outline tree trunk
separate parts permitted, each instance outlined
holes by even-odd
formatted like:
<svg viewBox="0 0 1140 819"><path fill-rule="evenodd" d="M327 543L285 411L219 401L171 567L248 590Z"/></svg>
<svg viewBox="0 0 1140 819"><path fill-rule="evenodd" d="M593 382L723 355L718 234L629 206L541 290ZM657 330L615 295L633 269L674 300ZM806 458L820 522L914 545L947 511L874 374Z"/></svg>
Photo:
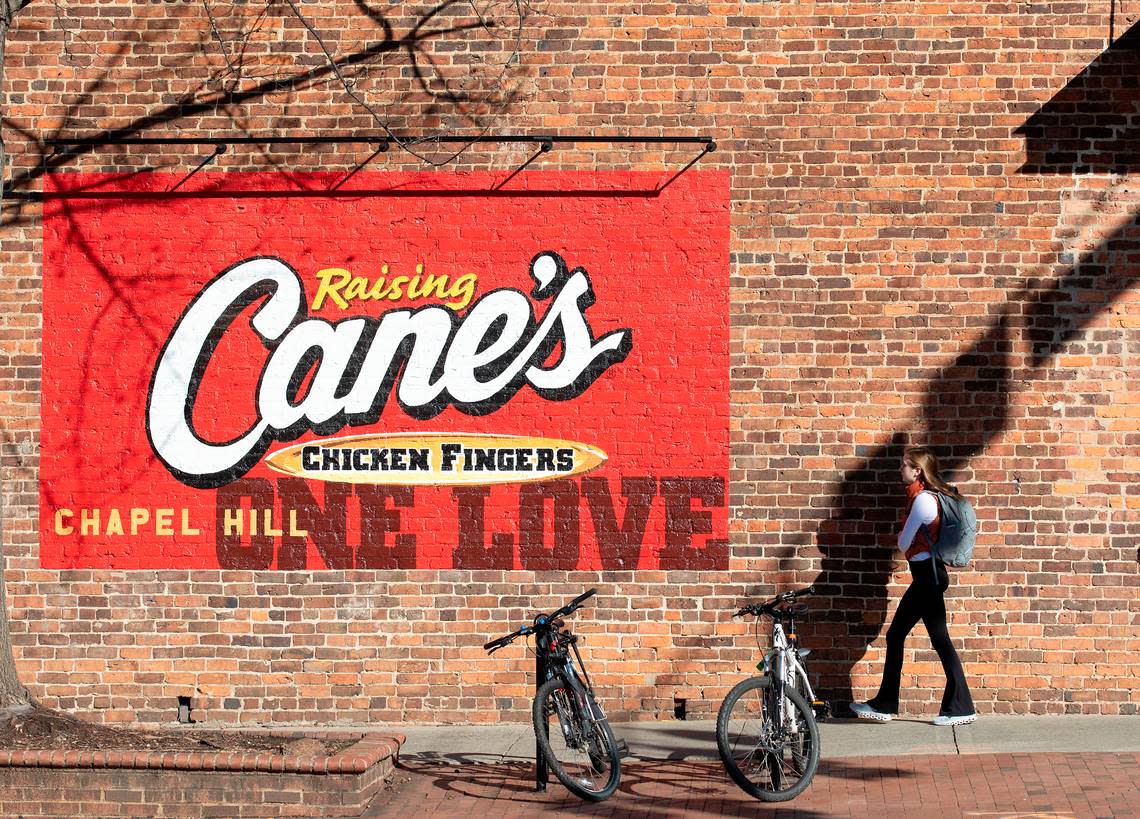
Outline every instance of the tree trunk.
<svg viewBox="0 0 1140 819"><path fill-rule="evenodd" d="M14 660L5 589L7 582L0 571L0 717L8 716L32 708L33 702L28 692L19 680ZM0 493L0 567L6 566L6 561L3 552L3 497Z"/></svg>
<svg viewBox="0 0 1140 819"><path fill-rule="evenodd" d="M0 471L0 718L31 709L34 702L19 680L14 660L6 597L6 561L3 548L4 527L3 488L3 475ZM27 0L0 0L0 95L3 91L5 46L9 26L16 12L26 4ZM2 134L0 134L0 209L3 203L6 172L6 157ZM5 104L0 110L7 108Z"/></svg>

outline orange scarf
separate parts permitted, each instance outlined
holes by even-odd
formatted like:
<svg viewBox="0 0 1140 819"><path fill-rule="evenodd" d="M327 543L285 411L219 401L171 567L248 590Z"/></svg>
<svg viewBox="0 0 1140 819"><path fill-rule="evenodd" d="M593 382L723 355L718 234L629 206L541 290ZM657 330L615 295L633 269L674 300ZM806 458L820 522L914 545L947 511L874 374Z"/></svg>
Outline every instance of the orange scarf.
<svg viewBox="0 0 1140 819"><path fill-rule="evenodd" d="M925 551L934 554L933 544L937 541L940 529L940 508L937 509L935 520L931 523L919 528L910 546L905 553L905 557L909 560L915 555ZM902 517L902 524L904 527L915 500L926 488L921 480L914 480L907 488L907 501Z"/></svg>

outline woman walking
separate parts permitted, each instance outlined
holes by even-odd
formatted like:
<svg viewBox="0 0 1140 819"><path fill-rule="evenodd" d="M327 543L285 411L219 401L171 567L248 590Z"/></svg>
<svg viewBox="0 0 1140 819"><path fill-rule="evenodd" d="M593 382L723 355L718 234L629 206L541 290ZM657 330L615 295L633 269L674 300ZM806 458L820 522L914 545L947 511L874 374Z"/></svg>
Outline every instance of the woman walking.
<svg viewBox="0 0 1140 819"><path fill-rule="evenodd" d="M957 494L941 477L936 457L928 448L916 447L906 449L900 468L900 476L907 495L903 527L897 543L907 558L911 574L911 583L902 598L887 633L887 651L882 681L877 695L865 703L852 703L851 708L859 718L887 722L898 712L900 683L905 640L919 620L923 622L941 662L947 680L939 715L932 721L936 725L958 725L974 722L976 715L962 665L948 633L944 593L950 581L946 566L934 553L933 545L938 539L940 522L939 503L935 493Z"/></svg>

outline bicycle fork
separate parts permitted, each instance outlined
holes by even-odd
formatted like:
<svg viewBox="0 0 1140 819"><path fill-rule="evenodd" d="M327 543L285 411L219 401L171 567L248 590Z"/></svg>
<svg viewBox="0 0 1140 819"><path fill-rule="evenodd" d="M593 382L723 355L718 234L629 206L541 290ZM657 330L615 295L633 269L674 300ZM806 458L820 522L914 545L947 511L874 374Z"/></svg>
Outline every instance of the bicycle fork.
<svg viewBox="0 0 1140 819"><path fill-rule="evenodd" d="M792 735L798 734L800 730L795 714L794 705L790 697L786 696L785 690L790 687L794 688L795 676L798 665L787 656L790 649L786 647L772 652L771 669L771 678L777 712L777 725L785 732Z"/></svg>
<svg viewBox="0 0 1140 819"><path fill-rule="evenodd" d="M801 668L793 653L796 651L794 644L789 643L781 625L777 622L774 629L773 647L769 653L767 659L775 699L777 723L780 729L792 735L798 734L800 730L795 714L794 704L785 694L785 687L795 687L796 673Z"/></svg>

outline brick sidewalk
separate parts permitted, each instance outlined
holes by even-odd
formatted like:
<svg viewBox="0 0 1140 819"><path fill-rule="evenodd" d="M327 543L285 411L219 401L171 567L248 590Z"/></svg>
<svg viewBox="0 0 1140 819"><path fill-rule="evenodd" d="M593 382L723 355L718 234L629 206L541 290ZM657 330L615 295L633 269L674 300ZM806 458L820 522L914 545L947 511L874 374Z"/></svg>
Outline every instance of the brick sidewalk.
<svg viewBox="0 0 1140 819"><path fill-rule="evenodd" d="M793 802L781 805L780 815L803 817L918 817L922 819L955 816L983 819L1073 819L1140 816L1140 794L1135 778L1140 766L1140 754L1051 753L849 758L825 761L808 791ZM620 791L602 804L586 804L571 796L553 777L546 795L534 792L532 765L449 765L411 758L402 761L393 786L370 806L364 817L499 819L561 814L658 819L771 815L764 805L739 792L716 762L630 761L623 764Z"/></svg>

